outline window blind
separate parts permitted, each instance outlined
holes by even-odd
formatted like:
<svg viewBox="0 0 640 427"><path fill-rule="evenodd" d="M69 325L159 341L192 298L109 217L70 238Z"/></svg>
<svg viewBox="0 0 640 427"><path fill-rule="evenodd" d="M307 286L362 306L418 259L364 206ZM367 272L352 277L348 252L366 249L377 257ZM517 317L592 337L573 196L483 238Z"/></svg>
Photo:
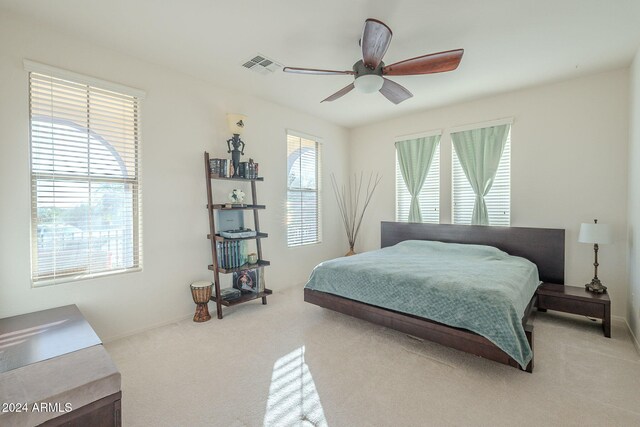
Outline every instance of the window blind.
<svg viewBox="0 0 640 427"><path fill-rule="evenodd" d="M510 132L509 131L503 152L492 187L485 199L489 217L489 224L493 226L510 226ZM454 148L452 151L453 167L453 219L454 224L471 224L471 220L475 201L475 194L465 175Z"/></svg>
<svg viewBox="0 0 640 427"><path fill-rule="evenodd" d="M438 144L428 173L419 196L419 204L423 222L428 223L440 223L439 217L440 171L440 144ZM411 196L407 188L401 173L397 155L396 152L396 221L403 222L408 221L411 200Z"/></svg>
<svg viewBox="0 0 640 427"><path fill-rule="evenodd" d="M287 242L289 247L318 243L321 239L320 220L320 198L319 194L320 174L320 145L318 141L288 133L287 138Z"/></svg>
<svg viewBox="0 0 640 427"><path fill-rule="evenodd" d="M31 71L29 75L30 89L30 128L32 227L32 279L35 284L44 284L89 278L98 275L138 269L142 264L140 164L140 106L138 97L105 89L85 83Z"/></svg>

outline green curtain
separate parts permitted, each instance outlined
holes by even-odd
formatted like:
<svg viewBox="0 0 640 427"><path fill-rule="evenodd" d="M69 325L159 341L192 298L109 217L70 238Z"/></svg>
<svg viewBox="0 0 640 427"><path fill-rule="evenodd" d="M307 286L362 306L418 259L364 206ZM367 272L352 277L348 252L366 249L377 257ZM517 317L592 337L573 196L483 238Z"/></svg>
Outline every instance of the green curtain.
<svg viewBox="0 0 640 427"><path fill-rule="evenodd" d="M451 135L453 145L463 170L475 194L475 200L471 225L489 225L488 213L485 201L485 197L491 189L504 148L510 124L496 126L453 133Z"/></svg>
<svg viewBox="0 0 640 427"><path fill-rule="evenodd" d="M422 188L432 162L435 151L440 140L440 135L425 137L402 141L399 141L395 143L400 170L404 181L411 196L410 210L409 211L408 222L422 222L418 196Z"/></svg>

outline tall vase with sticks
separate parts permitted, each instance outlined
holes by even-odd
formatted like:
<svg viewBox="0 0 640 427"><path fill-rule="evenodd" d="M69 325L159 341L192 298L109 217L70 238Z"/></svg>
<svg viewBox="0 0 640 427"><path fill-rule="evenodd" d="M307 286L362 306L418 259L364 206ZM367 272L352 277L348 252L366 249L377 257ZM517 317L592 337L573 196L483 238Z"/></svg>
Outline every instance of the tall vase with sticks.
<svg viewBox="0 0 640 427"><path fill-rule="evenodd" d="M349 245L349 252L344 256L350 256L355 254L354 248L364 215L374 193L381 179L380 175L376 173L374 178L373 171L370 175L365 189L364 185L365 181L362 171L360 175L354 174L353 180L349 179L348 183L341 186L338 185L334 174L331 174L331 179L332 185L342 219L347 238Z"/></svg>

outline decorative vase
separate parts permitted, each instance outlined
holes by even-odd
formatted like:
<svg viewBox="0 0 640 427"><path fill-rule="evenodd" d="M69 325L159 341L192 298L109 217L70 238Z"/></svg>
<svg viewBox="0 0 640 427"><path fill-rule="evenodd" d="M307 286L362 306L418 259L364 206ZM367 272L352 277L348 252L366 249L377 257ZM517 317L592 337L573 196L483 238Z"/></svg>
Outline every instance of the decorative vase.
<svg viewBox="0 0 640 427"><path fill-rule="evenodd" d="M235 142L234 144L234 148L235 149L231 150L233 171L232 177L239 177L238 171L239 169L240 157L243 153L237 148Z"/></svg>

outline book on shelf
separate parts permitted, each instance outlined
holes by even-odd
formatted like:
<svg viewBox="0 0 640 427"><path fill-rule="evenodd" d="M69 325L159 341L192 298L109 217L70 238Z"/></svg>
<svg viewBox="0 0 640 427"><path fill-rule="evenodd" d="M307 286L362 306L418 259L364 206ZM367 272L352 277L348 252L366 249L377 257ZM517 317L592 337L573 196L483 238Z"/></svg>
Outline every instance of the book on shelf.
<svg viewBox="0 0 640 427"><path fill-rule="evenodd" d="M246 178L253 179L258 178L258 163L253 162L253 159L249 159L249 161L246 166L245 171L244 177Z"/></svg>
<svg viewBox="0 0 640 427"><path fill-rule="evenodd" d="M221 159L214 158L213 159L209 159L209 166L210 174L213 176L219 176L220 170L220 165L219 160Z"/></svg>
<svg viewBox="0 0 640 427"><path fill-rule="evenodd" d="M228 301L232 301L237 299L241 297L241 292L239 289L233 288L222 288L220 291L220 295L222 299Z"/></svg>
<svg viewBox="0 0 640 427"><path fill-rule="evenodd" d="M225 241L223 242L216 242L216 251L218 256L217 263L219 268L230 269L238 268L247 263L247 241Z"/></svg>
<svg viewBox="0 0 640 427"><path fill-rule="evenodd" d="M232 162L228 159L214 158L209 160L209 168L211 176L215 177L230 178L233 174L233 169Z"/></svg>
<svg viewBox="0 0 640 427"><path fill-rule="evenodd" d="M209 160L209 167L211 176L215 177L228 178L232 177L234 174L234 168L231 159L213 158ZM250 179L258 178L258 163L255 163L252 158L247 162L240 162L238 165L237 177L241 178Z"/></svg>

